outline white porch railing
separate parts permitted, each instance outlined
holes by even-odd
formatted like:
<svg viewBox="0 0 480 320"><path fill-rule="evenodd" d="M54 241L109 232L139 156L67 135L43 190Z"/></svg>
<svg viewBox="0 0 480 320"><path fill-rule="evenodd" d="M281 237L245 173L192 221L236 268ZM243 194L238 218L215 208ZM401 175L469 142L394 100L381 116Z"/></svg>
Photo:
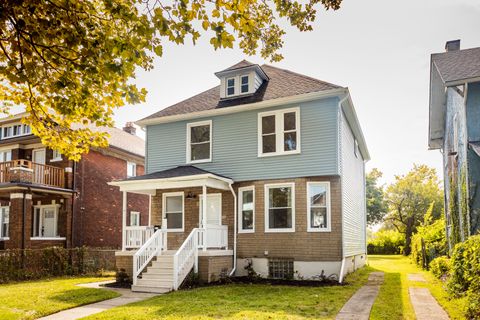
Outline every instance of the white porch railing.
<svg viewBox="0 0 480 320"><path fill-rule="evenodd" d="M140 248L147 240L151 238L154 233L153 227L141 226L127 226L125 229L126 236L125 237L125 249Z"/></svg>
<svg viewBox="0 0 480 320"><path fill-rule="evenodd" d="M209 248L227 248L228 246L228 226L224 225L207 225L206 232L206 247ZM202 249L204 244L205 240L202 244Z"/></svg>
<svg viewBox="0 0 480 320"><path fill-rule="evenodd" d="M175 254L174 256L173 279L173 289L177 290L185 278L194 266L196 274L198 271L198 254L199 242L203 242L204 229L194 228L190 234Z"/></svg>
<svg viewBox="0 0 480 320"><path fill-rule="evenodd" d="M148 264L154 256L160 255L163 250L166 250L166 241L165 243L166 235L166 230L159 229L153 233L153 236L148 239L134 255L133 268L133 284L136 285L138 277L143 270Z"/></svg>

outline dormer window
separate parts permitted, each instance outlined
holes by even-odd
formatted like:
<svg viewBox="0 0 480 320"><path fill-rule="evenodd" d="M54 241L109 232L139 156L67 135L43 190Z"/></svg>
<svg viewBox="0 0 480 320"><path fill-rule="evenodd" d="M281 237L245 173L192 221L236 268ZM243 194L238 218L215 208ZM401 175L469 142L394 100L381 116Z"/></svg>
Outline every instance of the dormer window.
<svg viewBox="0 0 480 320"><path fill-rule="evenodd" d="M241 76L241 93L248 93L249 91L249 76L247 75L243 76Z"/></svg>
<svg viewBox="0 0 480 320"><path fill-rule="evenodd" d="M226 92L227 90L227 96L230 96L235 95L235 78L228 78L227 81Z"/></svg>

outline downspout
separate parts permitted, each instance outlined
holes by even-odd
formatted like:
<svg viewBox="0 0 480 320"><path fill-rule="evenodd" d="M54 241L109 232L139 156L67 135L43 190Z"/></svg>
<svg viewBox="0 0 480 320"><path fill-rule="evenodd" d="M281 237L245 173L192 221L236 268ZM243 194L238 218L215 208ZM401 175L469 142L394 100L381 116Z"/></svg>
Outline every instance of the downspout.
<svg viewBox="0 0 480 320"><path fill-rule="evenodd" d="M26 225L26 194L27 193L23 192L23 196L22 215L23 215L22 222L22 237L21 248L22 250L25 249L25 242L26 234L25 236L26 230L25 231Z"/></svg>
<svg viewBox="0 0 480 320"><path fill-rule="evenodd" d="M73 161L72 170L72 188L74 192L71 196L72 197L71 206L71 213L72 211L71 218L71 247L75 247L74 242L75 239L74 234L75 233L74 224L75 218L74 220L75 214L75 205L76 185L76 170L77 166L76 165L76 161Z"/></svg>
<svg viewBox="0 0 480 320"><path fill-rule="evenodd" d="M349 97L349 92L338 102L339 116L339 120L338 122L339 126L338 135L338 145L339 153L338 157L339 161L338 162L340 174L340 187L342 195L341 207L342 207L341 214L342 212L341 222L342 220L342 261L340 270L339 275L339 284L343 283L345 263L346 257L345 259L344 236L343 230L344 226L343 201L343 171L341 159L342 159L342 133L341 128L343 116L342 105Z"/></svg>
<svg viewBox="0 0 480 320"><path fill-rule="evenodd" d="M237 250L237 196L232 186L232 182L231 184L230 182L229 187L234 199L234 238L233 257L233 266L232 270L229 275L230 276L231 276L235 273L237 265L236 248Z"/></svg>

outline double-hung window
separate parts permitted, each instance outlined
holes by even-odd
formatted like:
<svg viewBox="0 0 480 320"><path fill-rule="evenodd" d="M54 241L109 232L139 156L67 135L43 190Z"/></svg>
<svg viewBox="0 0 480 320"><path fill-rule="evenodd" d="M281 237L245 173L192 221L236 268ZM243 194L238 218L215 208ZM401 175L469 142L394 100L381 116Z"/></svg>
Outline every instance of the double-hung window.
<svg viewBox="0 0 480 320"><path fill-rule="evenodd" d="M249 187L243 187L238 189L239 197L239 232L242 233L254 232L255 228L255 202L254 198L255 196L254 185Z"/></svg>
<svg viewBox="0 0 480 320"><path fill-rule="evenodd" d="M54 238L58 237L58 205L49 205L43 206L35 206L34 209L32 236L36 238Z"/></svg>
<svg viewBox="0 0 480 320"><path fill-rule="evenodd" d="M4 151L0 151L0 162L4 162L11 161L12 157L12 151L10 150L6 150Z"/></svg>
<svg viewBox="0 0 480 320"><path fill-rule="evenodd" d="M210 162L212 157L212 120L193 123L187 124L187 163L193 163Z"/></svg>
<svg viewBox="0 0 480 320"><path fill-rule="evenodd" d="M136 175L136 163L127 161L127 177L135 177Z"/></svg>
<svg viewBox="0 0 480 320"><path fill-rule="evenodd" d="M240 90L242 94L250 92L249 91L249 76L247 75L245 75L240 77L241 81L241 90Z"/></svg>
<svg viewBox="0 0 480 320"><path fill-rule="evenodd" d="M2 127L2 139L4 139L21 136L30 134L31 133L31 129L28 125L20 124L13 124L15 125L11 125Z"/></svg>
<svg viewBox="0 0 480 320"><path fill-rule="evenodd" d="M175 232L184 232L184 192L177 192L175 193L163 193L163 216L167 221L167 230Z"/></svg>
<svg viewBox="0 0 480 320"><path fill-rule="evenodd" d="M234 77L232 78L227 78L226 81L226 96L231 96L235 95L235 83L236 78Z"/></svg>
<svg viewBox="0 0 480 320"><path fill-rule="evenodd" d="M140 212L135 211L131 211L130 214L130 226L140 226Z"/></svg>
<svg viewBox="0 0 480 320"><path fill-rule="evenodd" d="M9 237L9 207L7 206L2 206L4 207L0 207L0 239L5 239Z"/></svg>
<svg viewBox="0 0 480 320"><path fill-rule="evenodd" d="M314 232L331 231L330 197L330 186L329 182L307 182L307 208L308 222L307 231Z"/></svg>
<svg viewBox="0 0 480 320"><path fill-rule="evenodd" d="M300 113L299 108L291 108L289 109L285 109L259 113L258 116L258 156L265 156L291 154L300 153Z"/></svg>
<svg viewBox="0 0 480 320"><path fill-rule="evenodd" d="M265 232L295 232L295 190L294 183L286 183L284 184L269 184L265 185Z"/></svg>
<svg viewBox="0 0 480 320"><path fill-rule="evenodd" d="M62 160L62 156L61 152L60 152L57 150L53 150L52 155L52 159L50 160L51 162L60 161Z"/></svg>

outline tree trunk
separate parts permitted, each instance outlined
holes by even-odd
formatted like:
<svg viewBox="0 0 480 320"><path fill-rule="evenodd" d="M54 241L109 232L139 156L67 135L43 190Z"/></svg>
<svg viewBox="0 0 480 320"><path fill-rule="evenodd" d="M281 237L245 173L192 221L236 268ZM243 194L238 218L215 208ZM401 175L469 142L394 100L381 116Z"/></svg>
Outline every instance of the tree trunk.
<svg viewBox="0 0 480 320"><path fill-rule="evenodd" d="M411 240L413 232L414 222L414 217L408 217L406 221L405 240L405 242L404 255L407 256L411 253Z"/></svg>

